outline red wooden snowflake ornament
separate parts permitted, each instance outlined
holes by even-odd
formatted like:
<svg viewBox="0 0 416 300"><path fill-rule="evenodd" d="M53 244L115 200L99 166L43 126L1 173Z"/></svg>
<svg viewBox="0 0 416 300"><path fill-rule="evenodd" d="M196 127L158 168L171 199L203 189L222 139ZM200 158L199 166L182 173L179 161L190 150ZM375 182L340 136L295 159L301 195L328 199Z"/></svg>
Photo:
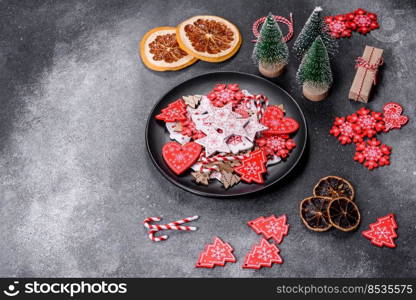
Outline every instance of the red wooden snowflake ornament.
<svg viewBox="0 0 416 300"><path fill-rule="evenodd" d="M324 20L328 27L329 31L334 38L349 37L351 36L352 31L356 31L360 33L365 35L371 31L380 27L377 21L377 15L373 13L364 10L360 8L353 12L348 13L344 15L330 16L325 17Z"/></svg>
<svg viewBox="0 0 416 300"><path fill-rule="evenodd" d="M254 245L251 250L246 256L244 261L243 268L255 269L259 269L262 267L271 267L273 263L282 264L283 262L282 258L278 255L280 251L275 244L269 243L266 239L262 238L259 244Z"/></svg>
<svg viewBox="0 0 416 300"><path fill-rule="evenodd" d="M262 234L267 239L273 238L279 245L282 241L284 236L288 234L289 225L287 223L287 219L286 215L282 215L278 217L272 215L266 218L262 217L253 220L248 222L248 225L258 234Z"/></svg>
<svg viewBox="0 0 416 300"><path fill-rule="evenodd" d="M263 136L256 139L256 144L264 151L267 156L271 156L275 155L282 158L286 158L291 150L296 147L295 141L284 135L279 136Z"/></svg>
<svg viewBox="0 0 416 300"><path fill-rule="evenodd" d="M385 246L391 248L395 248L396 246L394 239L398 237L395 230L398 228L395 218L394 214L389 214L389 215L377 219L377 222L370 224L370 229L362 232L362 235L368 239L370 239L372 244L376 246L381 247Z"/></svg>
<svg viewBox="0 0 416 300"><path fill-rule="evenodd" d="M213 243L206 246L204 250L200 255L196 265L197 268L212 268L216 266L224 266L226 262L230 262L235 263L236 259L232 253L233 249L229 244L224 242L219 238L215 237Z"/></svg>
<svg viewBox="0 0 416 300"><path fill-rule="evenodd" d="M362 142L362 132L361 127L356 124L357 118L353 115L346 117L348 118L342 117L336 117L336 118L330 131L330 134L334 135L343 145L353 142L355 143Z"/></svg>
<svg viewBox="0 0 416 300"><path fill-rule="evenodd" d="M237 106L242 99L244 98L244 94L241 92L238 84L217 84L214 88L207 96L211 101L214 106L221 107L225 105L230 102L233 104L233 107Z"/></svg>
<svg viewBox="0 0 416 300"><path fill-rule="evenodd" d="M371 139L356 145L356 153L353 159L363 164L370 170L371 170L380 166L389 165L391 160L389 160L392 148L388 146L383 144L375 138Z"/></svg>
<svg viewBox="0 0 416 300"><path fill-rule="evenodd" d="M262 174L267 171L265 165L267 161L267 157L262 149L258 149L250 153L249 157L243 159L242 164L233 170L240 175L242 180L249 183L254 181L254 182L262 184L264 182Z"/></svg>
<svg viewBox="0 0 416 300"><path fill-rule="evenodd" d="M155 116L156 119L161 120L168 122L183 121L187 119L187 116L186 105L182 99L179 99L171 103L165 108L163 108L161 113Z"/></svg>
<svg viewBox="0 0 416 300"><path fill-rule="evenodd" d="M363 137L368 137L370 138L375 136L379 132L384 131L385 125L383 119L383 114L381 113L372 111L363 107L357 111L356 114L351 115L351 121L356 117L356 123L361 129Z"/></svg>
<svg viewBox="0 0 416 300"><path fill-rule="evenodd" d="M403 126L408 122L408 117L403 115L402 116L403 109L401 105L397 103L393 102L388 102L390 103L386 103L383 107L384 114L383 115L383 119L385 123L385 127L384 131L387 132L391 130L392 129L399 129Z"/></svg>

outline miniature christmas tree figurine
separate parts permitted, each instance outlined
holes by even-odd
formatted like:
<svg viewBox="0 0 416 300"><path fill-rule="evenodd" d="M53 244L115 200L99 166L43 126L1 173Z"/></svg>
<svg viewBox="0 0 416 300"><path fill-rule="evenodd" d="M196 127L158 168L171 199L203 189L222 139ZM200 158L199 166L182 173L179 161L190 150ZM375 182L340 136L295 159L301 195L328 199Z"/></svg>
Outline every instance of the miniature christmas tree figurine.
<svg viewBox="0 0 416 300"><path fill-rule="evenodd" d="M303 93L305 97L312 101L319 101L325 98L333 81L330 63L327 51L321 36L318 36L315 40L312 45L303 58L296 75L298 83L303 85Z"/></svg>
<svg viewBox="0 0 416 300"><path fill-rule="evenodd" d="M337 52L338 48L338 44L336 40L332 37L322 17L322 7L316 7L305 24L295 42L294 41L293 49L298 57L302 58L307 51L315 40L318 35L320 35L330 56L334 56Z"/></svg>
<svg viewBox="0 0 416 300"><path fill-rule="evenodd" d="M278 77L283 71L288 62L289 54L287 45L282 39L282 33L272 14L270 12L262 27L259 38L255 46L253 53L253 58L258 64L260 73L267 77L272 78Z"/></svg>

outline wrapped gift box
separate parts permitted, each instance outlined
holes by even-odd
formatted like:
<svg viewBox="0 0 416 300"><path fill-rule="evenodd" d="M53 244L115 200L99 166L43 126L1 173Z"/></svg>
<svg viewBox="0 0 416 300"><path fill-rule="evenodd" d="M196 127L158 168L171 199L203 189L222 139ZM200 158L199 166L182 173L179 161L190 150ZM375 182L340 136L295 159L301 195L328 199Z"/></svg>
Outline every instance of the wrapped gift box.
<svg viewBox="0 0 416 300"><path fill-rule="evenodd" d="M368 102L372 87L376 84L377 74L379 68L383 63L383 49L381 49L369 46L366 46L362 57L357 58L356 65L357 71L349 93L349 99L366 103Z"/></svg>

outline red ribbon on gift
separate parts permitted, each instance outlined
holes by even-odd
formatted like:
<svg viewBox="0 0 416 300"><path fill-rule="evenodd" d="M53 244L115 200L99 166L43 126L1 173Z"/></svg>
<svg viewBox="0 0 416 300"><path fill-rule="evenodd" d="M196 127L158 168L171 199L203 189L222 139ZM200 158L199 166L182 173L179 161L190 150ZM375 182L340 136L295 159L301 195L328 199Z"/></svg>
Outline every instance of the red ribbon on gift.
<svg viewBox="0 0 416 300"><path fill-rule="evenodd" d="M378 69L384 62L383 57L379 58L376 63L372 64L371 64L362 57L357 57L356 62L355 68L363 67L366 70L362 81L361 84L359 92L358 92L356 100L360 99L362 89L367 72L371 72L373 75L373 81L374 85L376 85L376 81ZM373 54L374 48L373 48L369 58L368 60L371 61L371 60Z"/></svg>
<svg viewBox="0 0 416 300"><path fill-rule="evenodd" d="M375 86L376 84L376 78L378 70L378 69L382 64L383 66L384 61L382 57L381 56L375 64L371 64L368 62L362 57L358 57L356 60L356 63L355 68L362 67L369 71L373 73L373 81Z"/></svg>

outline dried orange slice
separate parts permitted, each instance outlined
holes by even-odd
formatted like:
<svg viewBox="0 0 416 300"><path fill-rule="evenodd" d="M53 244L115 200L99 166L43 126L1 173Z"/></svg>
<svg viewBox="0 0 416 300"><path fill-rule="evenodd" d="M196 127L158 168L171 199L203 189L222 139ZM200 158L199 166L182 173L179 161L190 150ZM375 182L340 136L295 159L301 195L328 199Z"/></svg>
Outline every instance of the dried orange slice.
<svg viewBox="0 0 416 300"><path fill-rule="evenodd" d="M351 231L357 228L360 222L360 214L358 206L352 201L343 197L339 197L341 198L336 198L332 200L329 204L327 208L327 212L329 217L329 221L331 225L340 230L346 232Z"/></svg>
<svg viewBox="0 0 416 300"><path fill-rule="evenodd" d="M314 188L313 192L314 196L331 197L329 198L345 197L353 201L355 192L353 187L351 183L345 179L337 176L326 176L328 177L321 178Z"/></svg>
<svg viewBox="0 0 416 300"><path fill-rule="evenodd" d="M308 197L301 201L300 206L300 215L303 222L307 228L314 231L321 232L326 231L332 227L329 221L328 212L327 208L332 199L327 197Z"/></svg>
<svg viewBox="0 0 416 300"><path fill-rule="evenodd" d="M188 66L197 61L197 59L180 48L176 38L176 27L159 27L151 30L146 33L140 43L140 53L143 63L150 69L157 71L179 70Z"/></svg>
<svg viewBox="0 0 416 300"><path fill-rule="evenodd" d="M186 20L177 26L176 32L179 45L183 49L189 54L202 60L210 62L221 62L233 56L240 48L242 40L241 34L236 26L227 20L220 17L204 15L202 16L195 16Z"/></svg>

